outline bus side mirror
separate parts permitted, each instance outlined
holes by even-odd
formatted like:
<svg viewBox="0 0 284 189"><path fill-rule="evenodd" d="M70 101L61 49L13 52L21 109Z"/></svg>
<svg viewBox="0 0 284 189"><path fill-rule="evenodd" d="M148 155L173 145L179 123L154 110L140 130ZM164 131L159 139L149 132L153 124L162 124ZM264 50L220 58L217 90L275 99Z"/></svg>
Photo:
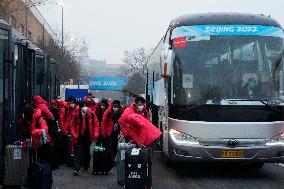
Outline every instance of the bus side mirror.
<svg viewBox="0 0 284 189"><path fill-rule="evenodd" d="M163 77L170 77L171 75L171 70L173 59L173 51L168 44L165 44L165 47L161 54L161 66L162 72L161 70L162 76Z"/></svg>

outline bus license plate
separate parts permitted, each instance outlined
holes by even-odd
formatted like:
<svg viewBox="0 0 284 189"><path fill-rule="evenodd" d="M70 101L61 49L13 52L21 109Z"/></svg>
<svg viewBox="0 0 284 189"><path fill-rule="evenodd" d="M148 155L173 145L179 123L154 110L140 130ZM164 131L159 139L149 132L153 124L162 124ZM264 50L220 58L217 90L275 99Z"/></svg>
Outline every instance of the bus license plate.
<svg viewBox="0 0 284 189"><path fill-rule="evenodd" d="M221 151L221 152L220 154L221 158L244 158L244 151Z"/></svg>

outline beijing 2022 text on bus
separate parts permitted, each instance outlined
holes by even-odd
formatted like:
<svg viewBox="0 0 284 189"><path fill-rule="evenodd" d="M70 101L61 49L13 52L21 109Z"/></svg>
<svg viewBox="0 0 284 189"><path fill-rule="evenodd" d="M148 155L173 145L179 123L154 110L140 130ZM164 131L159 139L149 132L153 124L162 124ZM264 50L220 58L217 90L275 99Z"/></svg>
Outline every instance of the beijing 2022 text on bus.
<svg viewBox="0 0 284 189"><path fill-rule="evenodd" d="M147 64L147 81L146 91L148 99L155 105L152 111L152 118L162 131L161 145L164 157L170 162L191 161L214 161L247 162L257 167L262 167L264 163L277 163L284 162L284 62L283 54L284 46L284 34L283 29L278 22L267 16L262 15L231 13L220 13L216 14L202 14L181 16L172 21L165 35L153 52Z"/></svg>

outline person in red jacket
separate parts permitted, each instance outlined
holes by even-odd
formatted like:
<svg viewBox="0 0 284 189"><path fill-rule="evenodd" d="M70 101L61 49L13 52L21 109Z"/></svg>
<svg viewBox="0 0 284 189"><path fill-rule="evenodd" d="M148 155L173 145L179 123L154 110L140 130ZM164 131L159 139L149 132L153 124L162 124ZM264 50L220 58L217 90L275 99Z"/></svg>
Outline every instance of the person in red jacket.
<svg viewBox="0 0 284 189"><path fill-rule="evenodd" d="M67 146L68 152L67 160L66 164L68 165L72 165L73 160L72 159L73 155L74 157L74 152L73 148L74 144L73 140L71 138L71 122L74 112L78 111L79 107L76 105L76 101L75 97L72 96L67 99L68 105L66 109L66 114L65 119L64 126L67 130L68 134L68 138L69 142L67 143L68 147Z"/></svg>
<svg viewBox="0 0 284 189"><path fill-rule="evenodd" d="M95 113L98 119L100 128L99 131L99 138L97 142L97 146L102 146L106 147L104 146L105 144L104 139L102 135L102 129L101 131L102 123L103 116L106 110L108 109L109 105L108 101L107 99L103 99L98 103L96 104L95 109Z"/></svg>
<svg viewBox="0 0 284 189"><path fill-rule="evenodd" d="M51 165L53 169L59 168L58 161L57 163L57 159L55 156L53 148L51 144L51 139L48 132L48 126L46 120L45 122L45 117L43 113L40 109L35 109L32 118L31 130L32 144L33 149L37 149L37 153L38 159L45 161Z"/></svg>
<svg viewBox="0 0 284 189"><path fill-rule="evenodd" d="M145 118L150 121L150 115L147 110L146 107L146 100L142 97L136 97L135 102L125 109L126 114L128 114L135 113L140 115L144 117Z"/></svg>
<svg viewBox="0 0 284 189"><path fill-rule="evenodd" d="M92 93L87 93L89 94L82 99L87 103L87 105L88 107L95 111L96 102L93 100Z"/></svg>
<svg viewBox="0 0 284 189"><path fill-rule="evenodd" d="M75 168L73 174L75 176L77 176L80 169L80 162L83 162L84 166L84 171L87 171L89 167L91 157L90 154L90 145L98 138L99 130L99 125L98 120L96 116L92 111L91 108L88 108L86 102L82 101L84 102L80 102L79 107L80 107L78 111L74 112L73 115L71 122L71 137L74 143L74 162Z"/></svg>
<svg viewBox="0 0 284 189"><path fill-rule="evenodd" d="M53 115L50 111L47 105L46 106L46 101L45 101L39 96L33 96L33 104L35 109L37 109L41 110L43 116L44 116L52 120L54 120L54 116Z"/></svg>
<svg viewBox="0 0 284 189"><path fill-rule="evenodd" d="M67 127L66 129L64 124L65 122L66 108L68 108L68 106L67 102L66 102L63 100L58 100L58 117L59 115L58 125L61 131L64 136L67 136Z"/></svg>
<svg viewBox="0 0 284 189"><path fill-rule="evenodd" d="M114 100L109 107L105 112L103 116L101 130L102 135L106 144L106 149L113 153L113 158L115 158L117 151L118 140L119 128L118 121L121 116L123 112L123 108L121 107L120 102L119 100Z"/></svg>
<svg viewBox="0 0 284 189"><path fill-rule="evenodd" d="M141 111L136 110L138 111L133 110L133 106L129 106L124 112L118 122L120 125L121 130L122 134L126 137L129 137L133 143L136 143L138 147L149 147L153 149L154 150L158 142L159 137L162 135L161 131L156 127L147 119L145 115L140 113ZM138 105L141 103L145 103L145 99L141 97L137 97L136 99L137 109L142 110L142 105ZM138 107L141 106L140 108Z"/></svg>

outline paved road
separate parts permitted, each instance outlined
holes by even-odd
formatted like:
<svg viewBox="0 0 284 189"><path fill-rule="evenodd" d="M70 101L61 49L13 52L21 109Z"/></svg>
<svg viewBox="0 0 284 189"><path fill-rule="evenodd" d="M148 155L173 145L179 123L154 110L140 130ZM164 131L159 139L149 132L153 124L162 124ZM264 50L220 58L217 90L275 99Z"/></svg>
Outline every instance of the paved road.
<svg viewBox="0 0 284 189"><path fill-rule="evenodd" d="M261 169L253 169L246 166L237 165L211 164L183 164L173 168L167 167L157 153L153 161L153 189L284 189L284 165L271 164L267 164ZM63 167L61 169L54 172L54 184L53 189L120 189L116 182L116 172L115 167L108 176L92 176L91 173L82 173L77 177L72 177L72 169Z"/></svg>

